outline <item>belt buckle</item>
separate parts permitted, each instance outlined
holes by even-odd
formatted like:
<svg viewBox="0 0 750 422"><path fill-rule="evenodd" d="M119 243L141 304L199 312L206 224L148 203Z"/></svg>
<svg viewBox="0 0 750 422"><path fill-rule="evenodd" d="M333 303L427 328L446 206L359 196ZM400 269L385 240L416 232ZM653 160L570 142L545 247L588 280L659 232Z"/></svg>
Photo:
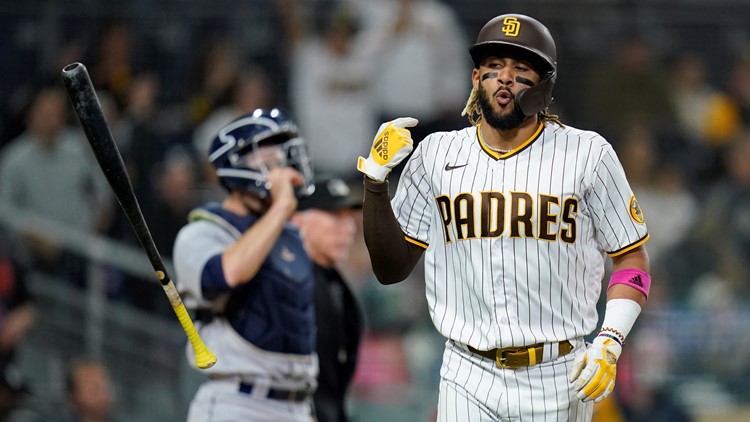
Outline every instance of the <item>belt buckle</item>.
<svg viewBox="0 0 750 422"><path fill-rule="evenodd" d="M499 368L506 369L516 369L519 367L516 365L510 365L506 363L507 359L504 355L507 352L516 352L522 349L518 347L508 347L496 349L496 355L495 360L496 364Z"/></svg>
<svg viewBox="0 0 750 422"><path fill-rule="evenodd" d="M309 394L310 393L306 390L293 390L289 391L287 396L287 400L295 402L300 402L305 400Z"/></svg>

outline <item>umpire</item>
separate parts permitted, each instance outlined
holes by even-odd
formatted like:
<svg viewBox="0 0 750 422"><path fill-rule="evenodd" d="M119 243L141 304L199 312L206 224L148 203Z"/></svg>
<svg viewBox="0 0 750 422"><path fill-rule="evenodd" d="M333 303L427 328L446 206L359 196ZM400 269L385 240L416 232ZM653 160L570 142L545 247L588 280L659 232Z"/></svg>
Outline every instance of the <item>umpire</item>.
<svg viewBox="0 0 750 422"><path fill-rule="evenodd" d="M320 369L317 389L314 396L315 413L319 422L342 422L348 420L345 405L347 391L355 371L363 324L362 311L353 293L336 267L336 263L346 258L353 242L356 231L354 211L362 207L362 201L357 199L343 180L336 178L329 178L316 182L314 194L299 202L298 211L291 221L300 228L304 246L314 264L314 303L317 321L317 351Z"/></svg>

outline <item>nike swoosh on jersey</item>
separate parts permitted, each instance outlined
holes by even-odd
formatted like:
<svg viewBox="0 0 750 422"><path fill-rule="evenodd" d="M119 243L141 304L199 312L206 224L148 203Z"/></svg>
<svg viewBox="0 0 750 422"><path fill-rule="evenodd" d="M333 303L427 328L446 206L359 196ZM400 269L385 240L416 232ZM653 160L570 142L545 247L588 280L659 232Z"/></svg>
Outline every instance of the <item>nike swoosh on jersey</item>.
<svg viewBox="0 0 750 422"><path fill-rule="evenodd" d="M451 166L450 163L446 163L444 170L446 171L450 171L455 169L464 167L468 165L468 163L467 163L460 165Z"/></svg>

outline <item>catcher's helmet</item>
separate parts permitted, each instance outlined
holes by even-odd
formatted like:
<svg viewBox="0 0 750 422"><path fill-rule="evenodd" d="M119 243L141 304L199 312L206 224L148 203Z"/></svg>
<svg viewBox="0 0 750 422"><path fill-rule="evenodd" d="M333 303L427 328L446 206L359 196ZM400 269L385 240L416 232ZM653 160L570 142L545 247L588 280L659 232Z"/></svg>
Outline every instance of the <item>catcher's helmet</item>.
<svg viewBox="0 0 750 422"><path fill-rule="evenodd" d="M222 186L229 191L238 190L253 193L264 199L269 196L268 172L271 167L262 160L247 160L249 154L257 153L261 147L276 146L280 149L275 165L292 167L304 176L304 184L297 191L297 197L304 197L312 193L312 170L303 138L299 136L298 128L291 118L281 110L275 108L270 110L260 109L236 119L221 129L212 141L209 151L209 160L216 169L216 174Z"/></svg>
<svg viewBox="0 0 750 422"><path fill-rule="evenodd" d="M525 115L531 116L547 108L552 101L552 91L557 76L556 45L549 30L541 23L535 19L525 15L517 14L503 14L488 21L480 31L476 42L469 51L477 69L489 51L505 48L517 48L526 53L531 53L531 57L542 76L538 84L534 86L519 92L516 97L516 104Z"/></svg>

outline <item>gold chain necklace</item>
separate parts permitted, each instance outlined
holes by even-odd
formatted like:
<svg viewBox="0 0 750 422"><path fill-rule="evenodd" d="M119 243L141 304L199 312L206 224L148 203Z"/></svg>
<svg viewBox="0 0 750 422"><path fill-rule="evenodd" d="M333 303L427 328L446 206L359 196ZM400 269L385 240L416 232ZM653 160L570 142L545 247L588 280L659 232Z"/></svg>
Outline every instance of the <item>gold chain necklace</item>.
<svg viewBox="0 0 750 422"><path fill-rule="evenodd" d="M513 149L502 149L493 147L488 144L485 144L487 147L488 148L493 151L501 154L505 154L511 151Z"/></svg>

